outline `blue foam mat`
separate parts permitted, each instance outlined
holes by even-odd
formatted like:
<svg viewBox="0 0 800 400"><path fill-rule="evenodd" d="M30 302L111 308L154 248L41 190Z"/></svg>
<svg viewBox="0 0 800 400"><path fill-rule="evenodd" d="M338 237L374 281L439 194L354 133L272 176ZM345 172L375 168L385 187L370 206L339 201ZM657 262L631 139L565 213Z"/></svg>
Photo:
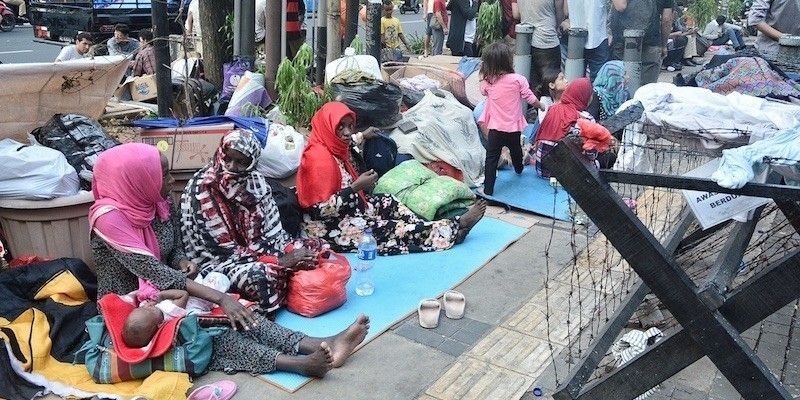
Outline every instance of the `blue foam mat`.
<svg viewBox="0 0 800 400"><path fill-rule="evenodd" d="M563 221L570 221L569 204L569 196L565 190L560 187L556 190L550 185L549 180L538 176L533 166L527 165L521 175L517 175L512 168L498 170L493 195L489 196L478 193L482 197L520 209Z"/></svg>
<svg viewBox="0 0 800 400"><path fill-rule="evenodd" d="M324 337L332 335L346 328L362 313L369 315L371 328L364 343L369 342L397 322L416 310L420 300L437 297L465 280L492 258L524 234L526 229L486 216L473 229L464 242L446 251L395 256L379 256L373 269L375 293L367 297L357 296L354 291L354 278L348 284L348 300L342 307L315 318L306 318L283 310L278 313L276 322L290 329L301 331L311 336ZM275 372L260 377L292 393L311 380L301 375L284 372ZM347 254L351 264L356 260L355 254Z"/></svg>

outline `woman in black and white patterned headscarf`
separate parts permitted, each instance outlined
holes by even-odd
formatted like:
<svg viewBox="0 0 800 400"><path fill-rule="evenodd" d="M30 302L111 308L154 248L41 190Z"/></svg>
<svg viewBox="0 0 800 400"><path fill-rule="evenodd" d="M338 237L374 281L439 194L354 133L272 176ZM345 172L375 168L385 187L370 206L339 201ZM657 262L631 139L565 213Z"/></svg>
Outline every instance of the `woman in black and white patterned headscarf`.
<svg viewBox="0 0 800 400"><path fill-rule="evenodd" d="M306 247L294 250L294 244L282 227L278 208L272 197L270 187L264 176L256 168L261 151L261 145L251 132L244 130L234 130L224 136L212 162L196 173L188 183L181 198L182 232L188 258L197 264L201 273L221 272L230 278L233 290L250 300L257 302L261 312L272 313L284 304L289 278L294 270L314 268L315 251Z"/></svg>

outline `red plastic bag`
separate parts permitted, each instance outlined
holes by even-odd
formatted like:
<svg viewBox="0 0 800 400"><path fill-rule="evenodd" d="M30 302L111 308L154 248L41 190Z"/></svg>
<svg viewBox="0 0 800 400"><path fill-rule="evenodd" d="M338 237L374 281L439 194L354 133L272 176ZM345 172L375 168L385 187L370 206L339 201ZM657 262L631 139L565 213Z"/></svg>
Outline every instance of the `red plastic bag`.
<svg viewBox="0 0 800 400"><path fill-rule="evenodd" d="M334 252L329 252L330 258L324 257L325 251L318 259L318 267L313 270L295 272L289 282L289 288L287 296L287 308L292 312L307 317L315 317L338 307L345 303L347 296L346 285L351 275L351 268L348 260L343 256Z"/></svg>

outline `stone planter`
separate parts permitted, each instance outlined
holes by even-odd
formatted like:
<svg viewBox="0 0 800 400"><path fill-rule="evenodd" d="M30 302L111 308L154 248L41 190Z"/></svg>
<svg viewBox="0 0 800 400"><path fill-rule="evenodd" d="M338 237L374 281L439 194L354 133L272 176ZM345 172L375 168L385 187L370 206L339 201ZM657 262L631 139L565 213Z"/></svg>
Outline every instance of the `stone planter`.
<svg viewBox="0 0 800 400"><path fill-rule="evenodd" d="M80 258L93 269L94 265L91 252L88 211L94 200L91 192L81 192L74 196L58 198L50 200L0 200L0 224L6 236L8 249L14 257L29 256L35 255L54 259L63 257Z"/></svg>

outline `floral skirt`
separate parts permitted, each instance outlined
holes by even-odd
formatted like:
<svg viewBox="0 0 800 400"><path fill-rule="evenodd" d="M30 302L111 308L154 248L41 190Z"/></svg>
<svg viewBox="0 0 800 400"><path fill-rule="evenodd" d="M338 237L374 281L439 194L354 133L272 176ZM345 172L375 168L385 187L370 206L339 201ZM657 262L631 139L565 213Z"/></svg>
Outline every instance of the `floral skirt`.
<svg viewBox="0 0 800 400"><path fill-rule="evenodd" d="M388 194L367 196L369 205L366 211L357 213L357 215L343 215L324 220L311 220L308 215L304 215L303 234L310 238L327 240L331 245L332 249L338 252L354 252L364 229L371 228L378 245L378 253L382 255L390 255L405 254L417 252L438 251L449 249L455 242L459 226L458 218L433 221L424 221L393 196Z"/></svg>

